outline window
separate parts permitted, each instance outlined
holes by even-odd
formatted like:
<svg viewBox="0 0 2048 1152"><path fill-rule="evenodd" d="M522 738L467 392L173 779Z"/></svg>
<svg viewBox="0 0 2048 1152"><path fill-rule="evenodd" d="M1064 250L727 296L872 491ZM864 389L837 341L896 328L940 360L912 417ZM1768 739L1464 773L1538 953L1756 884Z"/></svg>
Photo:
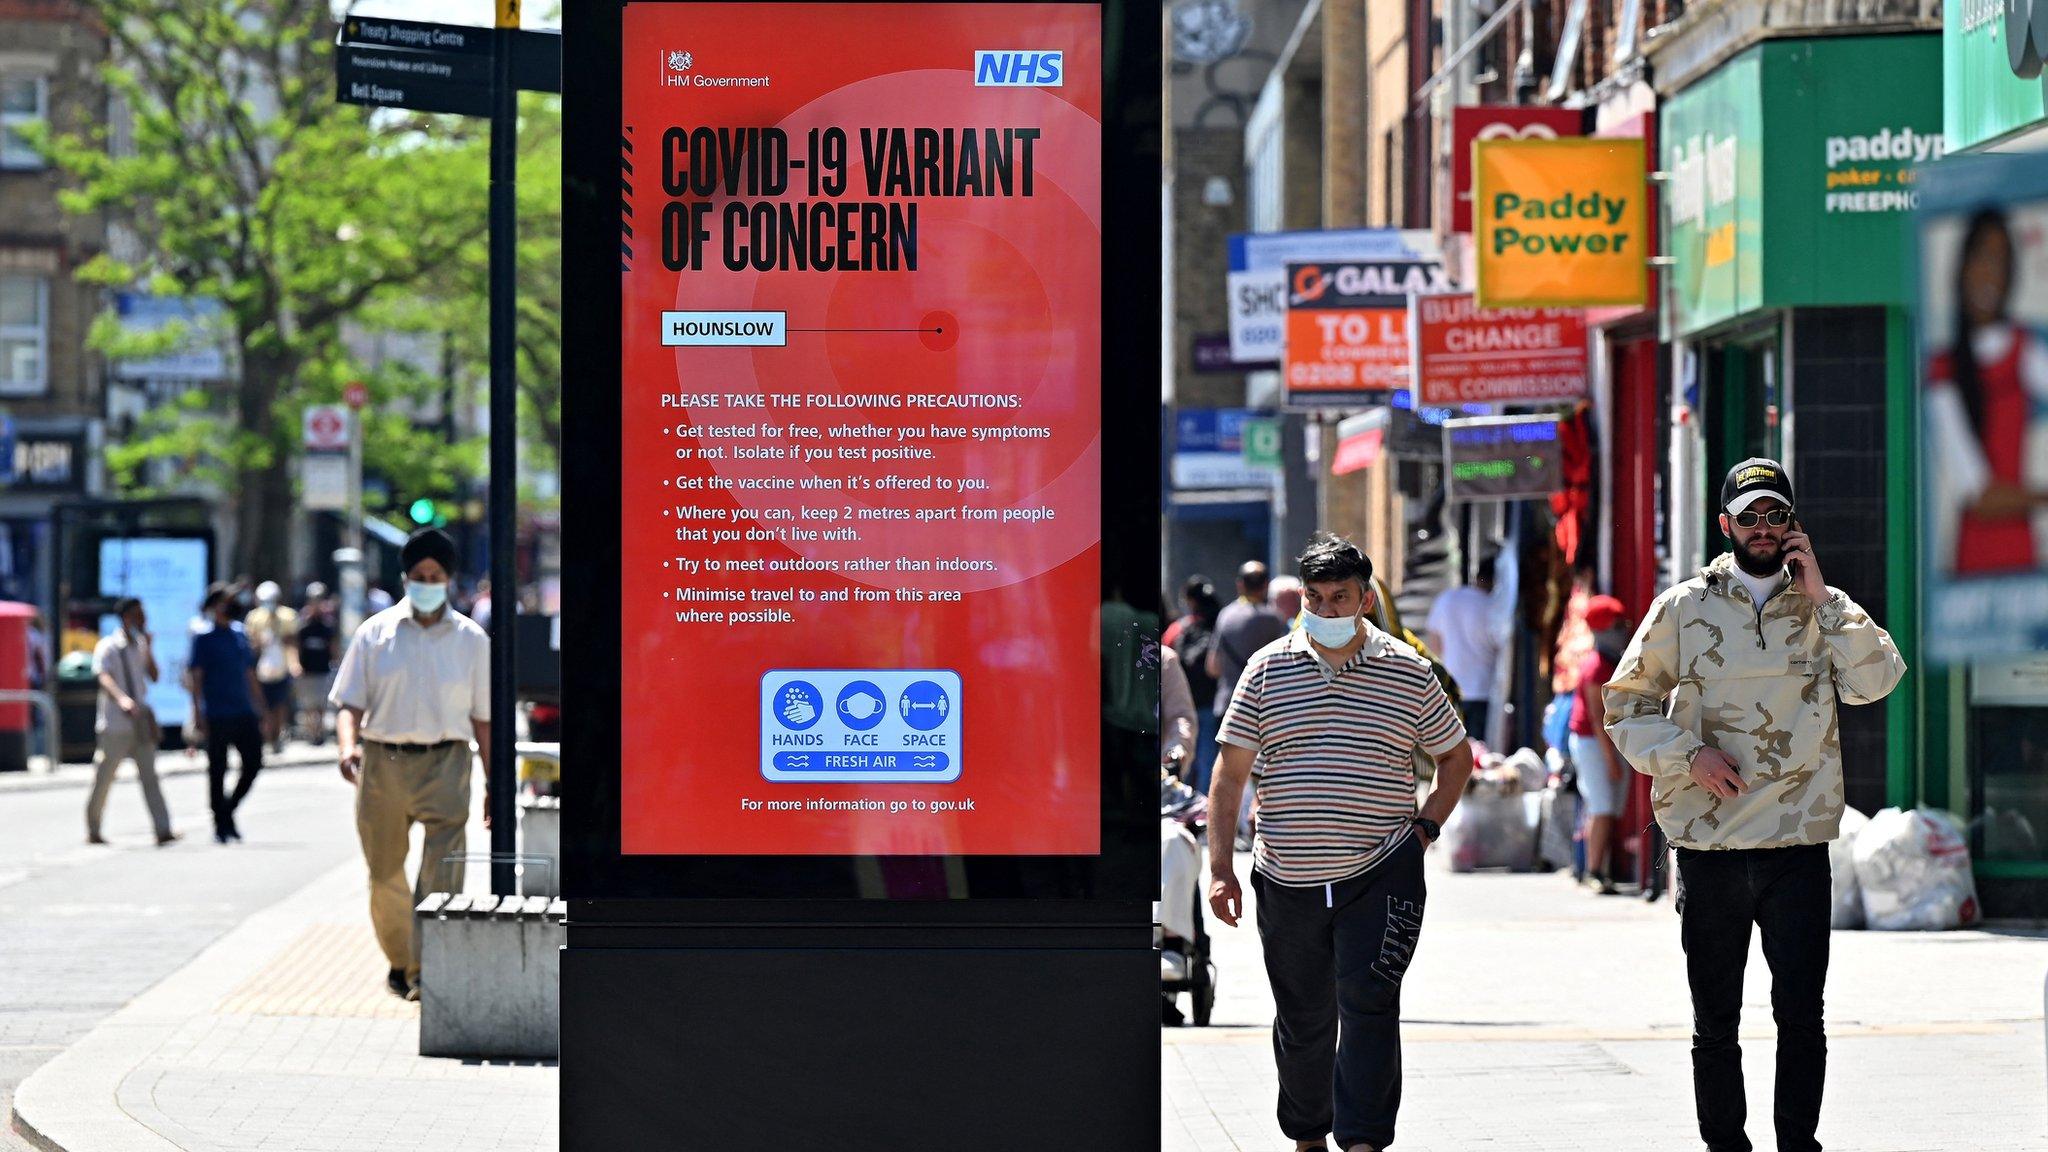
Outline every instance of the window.
<svg viewBox="0 0 2048 1152"><path fill-rule="evenodd" d="M43 277L0 273L0 395L38 395L47 391L48 284Z"/></svg>
<svg viewBox="0 0 2048 1152"><path fill-rule="evenodd" d="M27 125L43 122L47 117L47 79L41 75L0 75L0 169L31 170L46 167L46 161L31 147L21 129Z"/></svg>

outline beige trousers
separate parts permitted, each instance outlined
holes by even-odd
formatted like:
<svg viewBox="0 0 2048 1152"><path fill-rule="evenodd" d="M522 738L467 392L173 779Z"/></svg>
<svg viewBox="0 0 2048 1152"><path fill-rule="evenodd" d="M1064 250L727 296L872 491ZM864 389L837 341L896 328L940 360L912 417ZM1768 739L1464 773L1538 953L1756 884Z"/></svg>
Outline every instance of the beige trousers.
<svg viewBox="0 0 2048 1152"><path fill-rule="evenodd" d="M86 816L89 836L100 838L104 811L121 762L131 759L136 763L138 777L157 837L161 840L171 836L171 823L154 764L157 749L153 743L139 738L133 726L124 726L98 732L94 782L89 795Z"/></svg>
<svg viewBox="0 0 2048 1152"><path fill-rule="evenodd" d="M407 753L366 741L356 800L357 827L368 869L371 917L377 938L391 968L402 969L416 982L420 973L420 951L414 928L414 910L430 891L462 891L464 879L465 830L470 808L471 749L465 741L429 752ZM412 825L415 821L426 828L420 873L409 891L404 872Z"/></svg>

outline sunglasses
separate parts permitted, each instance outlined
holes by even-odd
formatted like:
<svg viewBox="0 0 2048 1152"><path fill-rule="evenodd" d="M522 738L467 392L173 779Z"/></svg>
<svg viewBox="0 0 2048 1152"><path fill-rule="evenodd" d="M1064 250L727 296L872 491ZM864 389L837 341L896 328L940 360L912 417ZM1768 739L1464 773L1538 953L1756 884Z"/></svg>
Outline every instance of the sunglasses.
<svg viewBox="0 0 2048 1152"><path fill-rule="evenodd" d="M1784 527L1795 517L1791 509L1776 509L1765 513L1746 511L1734 514L1732 518L1733 523L1745 529L1755 528L1762 522L1774 527Z"/></svg>

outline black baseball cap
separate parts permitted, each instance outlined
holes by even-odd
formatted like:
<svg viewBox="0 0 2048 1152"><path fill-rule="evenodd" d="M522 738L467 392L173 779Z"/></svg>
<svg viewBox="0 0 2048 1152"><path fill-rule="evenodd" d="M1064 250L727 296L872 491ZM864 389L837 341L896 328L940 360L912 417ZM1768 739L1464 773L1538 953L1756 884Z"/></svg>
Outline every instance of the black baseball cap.
<svg viewBox="0 0 2048 1152"><path fill-rule="evenodd" d="M1793 491L1788 472L1780 462L1765 458L1750 458L1732 467L1726 475L1721 490L1721 502L1728 514L1741 513L1756 501L1765 497L1774 498L1788 508L1794 507Z"/></svg>

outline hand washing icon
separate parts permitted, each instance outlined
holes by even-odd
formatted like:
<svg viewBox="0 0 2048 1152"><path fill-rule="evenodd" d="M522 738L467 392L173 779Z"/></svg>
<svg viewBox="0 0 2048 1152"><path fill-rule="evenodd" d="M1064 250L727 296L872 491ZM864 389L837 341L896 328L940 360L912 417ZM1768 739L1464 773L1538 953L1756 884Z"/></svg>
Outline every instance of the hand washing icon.
<svg viewBox="0 0 2048 1152"><path fill-rule="evenodd" d="M775 691L772 706L775 717L784 728L796 731L803 731L813 726L822 714L824 700L816 687L804 681L796 680L787 683Z"/></svg>

